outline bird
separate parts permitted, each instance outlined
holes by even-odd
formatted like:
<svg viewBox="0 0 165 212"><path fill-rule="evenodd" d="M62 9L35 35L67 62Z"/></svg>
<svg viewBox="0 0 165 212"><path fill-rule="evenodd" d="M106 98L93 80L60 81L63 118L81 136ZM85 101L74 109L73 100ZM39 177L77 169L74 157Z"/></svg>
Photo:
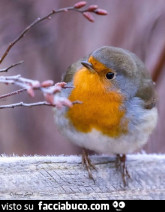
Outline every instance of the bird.
<svg viewBox="0 0 165 212"><path fill-rule="evenodd" d="M157 96L155 90L155 84L152 80L150 75L144 64L138 56L128 50L122 48L110 46L104 46L95 50L87 56L72 64L67 70L62 80L67 83L67 89L63 89L58 95L62 98L67 98L72 102L79 101L79 104L75 104L71 107L62 107L61 109L55 108L55 120L58 127L62 134L66 136L70 141L79 146L82 147L82 161L88 172L89 177L93 180L92 170L96 168L89 158L87 150L91 150L101 154L116 154L116 168L120 169L122 176L124 185L126 185L126 179L130 177L126 164L126 155L134 152L142 148L147 142L150 135L156 126L158 117L158 113L156 104L157 100Z"/></svg>

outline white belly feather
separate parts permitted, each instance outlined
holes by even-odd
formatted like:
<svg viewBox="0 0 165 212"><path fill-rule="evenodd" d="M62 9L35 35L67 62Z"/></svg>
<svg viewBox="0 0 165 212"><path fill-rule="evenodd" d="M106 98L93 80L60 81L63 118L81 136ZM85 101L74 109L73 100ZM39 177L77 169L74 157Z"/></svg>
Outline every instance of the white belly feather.
<svg viewBox="0 0 165 212"><path fill-rule="evenodd" d="M128 106L128 112L127 116L134 121L130 122L129 128L129 132L126 134L124 134L117 138L112 138L99 132L94 129L90 133L77 132L73 126L69 122L65 117L66 108L60 109L62 110L56 109L55 118L57 125L62 133L72 142L75 144L97 152L108 154L114 153L115 154L122 154L131 153L142 147L147 141L149 136L155 127L157 122L157 118L158 116L156 108L145 110L141 108L136 105L131 111L132 103L130 104ZM133 103L137 103L137 99L135 99Z"/></svg>

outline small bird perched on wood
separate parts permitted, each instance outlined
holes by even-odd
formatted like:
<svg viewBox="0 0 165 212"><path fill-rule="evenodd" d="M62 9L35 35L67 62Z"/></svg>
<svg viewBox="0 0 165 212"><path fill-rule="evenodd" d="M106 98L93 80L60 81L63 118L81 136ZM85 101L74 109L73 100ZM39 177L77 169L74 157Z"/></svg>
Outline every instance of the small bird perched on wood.
<svg viewBox="0 0 165 212"><path fill-rule="evenodd" d="M117 165L121 168L124 184L126 184L126 177L130 177L129 176L125 163L127 153L131 153L142 147L147 141L149 136L155 127L157 122L157 118L156 97L154 88L154 84L147 71L142 61L134 54L127 50L119 48L107 46L104 46L94 51L87 57L82 60L80 60L70 66L67 71L64 80L70 88L64 89L58 94L62 97L66 97L72 102L77 100L81 101L81 104L74 104L71 108L64 107L61 109L55 109L55 117L57 125L63 134L71 141L75 144L87 149L95 151L99 153L112 154L117 154ZM91 168L95 168L94 167L89 158L87 152L83 149L83 162L87 169L89 174L89 177L92 178Z"/></svg>

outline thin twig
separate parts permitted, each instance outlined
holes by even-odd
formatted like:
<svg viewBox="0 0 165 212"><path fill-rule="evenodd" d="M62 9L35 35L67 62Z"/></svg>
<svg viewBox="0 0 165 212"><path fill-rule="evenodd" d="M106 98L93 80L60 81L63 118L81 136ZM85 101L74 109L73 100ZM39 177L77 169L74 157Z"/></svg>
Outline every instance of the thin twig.
<svg viewBox="0 0 165 212"><path fill-rule="evenodd" d="M72 105L72 104L69 99L65 98L66 97L61 97L57 95L56 94L60 92L66 86L66 82L62 82L54 84L55 83L51 80L47 80L41 83L39 81L35 80L33 80L21 77L21 75L16 75L14 76L0 76L0 83L4 83L8 85L9 84L13 84L18 86L26 90L28 94L32 97L36 96L35 95L35 90L40 90L43 95L45 100L52 105L56 105L59 108L63 107L61 106L66 106L71 107ZM2 97L4 98L11 95L10 94L10 93ZM16 92L12 94L12 95L16 94Z"/></svg>
<svg viewBox="0 0 165 212"><path fill-rule="evenodd" d="M23 107L21 106L26 107L31 107L44 105L47 106L55 107L56 106L45 101L41 101L43 102L31 103L27 103L21 102L12 104L4 105L0 105L0 109L5 109L19 107Z"/></svg>
<svg viewBox="0 0 165 212"><path fill-rule="evenodd" d="M57 108L61 108L63 106L71 107L74 104L78 104L81 102L77 101L76 101L72 103L69 99L65 98L55 94L57 94L65 87L66 90L66 83L64 82L62 82L54 84L55 83L51 80L47 80L41 83L38 81L25 78L21 77L21 75L17 75L13 76L0 76L0 83L11 84L17 85L23 89L16 91L0 96L0 99L3 98L13 95L18 94L18 93L23 91L26 90L28 94L32 97L36 96L35 95L35 90L40 90L44 97L44 100L45 98L47 104L45 105L53 106L53 105L57 107ZM23 105L22 102L17 104L17 103L13 105L14 104L2 106L1 105L0 109L7 108L12 108L18 106L24 106L24 103ZM28 106L38 106L38 102L34 104L30 105L28 103ZM42 103L43 104L39 104L40 105L44 104Z"/></svg>
<svg viewBox="0 0 165 212"><path fill-rule="evenodd" d="M20 61L17 63L13 64L10 66L6 68L2 69L0 69L0 72L6 72L10 69L19 65L23 63L25 61Z"/></svg>
<svg viewBox="0 0 165 212"><path fill-rule="evenodd" d="M27 89L31 87L38 87L40 86L40 82L36 80L33 80L21 77L21 75L16 75L12 76L0 76L0 83L10 84L14 84Z"/></svg>
<svg viewBox="0 0 165 212"><path fill-rule="evenodd" d="M36 96L35 95L34 90L40 90L42 93L46 101L33 103L23 103L23 102L12 104L6 105L2 105L1 104L0 109L9 108L13 108L22 106L26 107L30 107L44 105L60 108L63 106L72 107L74 103L75 104L80 104L83 102L77 101L71 102L70 100L64 97L59 96L58 94L62 89L73 88L69 86L68 85L67 87L65 82L56 83L56 84L51 80L47 80L41 83L37 80L33 80L21 77L21 75L16 75L14 76L0 76L0 83L11 84L13 84L21 87L22 89L0 96L0 99L8 97L19 93L25 91L32 97ZM86 1L81 1L70 7L62 8L57 10L53 10L47 15L41 18L38 18L35 20L28 26L23 30L19 36L10 43L4 53L0 59L0 64L2 63L14 45L23 38L28 31L39 23L47 19L51 19L53 15L58 13L70 11L74 11L80 13L91 22L94 22L94 19L91 13L95 13L97 15L107 15L107 11L102 9L99 9L97 5L91 5L86 9L82 10L82 6L83 8L86 4ZM10 69L22 63L24 61L19 62L8 67L9 68L0 69L0 72L6 72Z"/></svg>
<svg viewBox="0 0 165 212"><path fill-rule="evenodd" d="M38 18L32 22L29 26L25 28L22 32L16 39L11 42L5 51L0 60L0 64L2 63L5 58L8 54L10 50L18 41L22 39L29 30L37 24L44 20L49 18L49 20L51 16L56 13L54 9L52 12L42 18Z"/></svg>
<svg viewBox="0 0 165 212"><path fill-rule="evenodd" d="M7 94L1 95L0 98L1 99L12 96L18 94L27 90L28 89L22 88L24 89L21 89L11 92Z"/></svg>
<svg viewBox="0 0 165 212"><path fill-rule="evenodd" d="M35 20L28 26L24 29L20 35L10 43L4 53L0 59L0 64L1 64L8 54L11 49L18 41L22 39L29 30L36 25L41 22L48 19L49 20L50 20L52 16L58 13L64 12L73 11L83 14L89 21L91 21L90 18L91 18L93 23L94 19L90 13L95 13L97 15L107 15L107 11L106 10L93 8L93 11L90 6L86 9L85 10L81 10L79 9L83 7L87 4L85 3L84 5L80 7L76 7L76 3L74 6L63 8L57 10L53 10L47 15L41 18L40 17Z"/></svg>
<svg viewBox="0 0 165 212"><path fill-rule="evenodd" d="M42 102L31 103L27 103L21 102L12 104L4 105L0 105L0 109L7 109L12 108L14 109L16 107L32 107L41 106L45 106L56 107L56 106L55 104L51 104L46 101L42 101ZM75 101L71 103L74 105L75 104L81 104L83 103L79 101Z"/></svg>

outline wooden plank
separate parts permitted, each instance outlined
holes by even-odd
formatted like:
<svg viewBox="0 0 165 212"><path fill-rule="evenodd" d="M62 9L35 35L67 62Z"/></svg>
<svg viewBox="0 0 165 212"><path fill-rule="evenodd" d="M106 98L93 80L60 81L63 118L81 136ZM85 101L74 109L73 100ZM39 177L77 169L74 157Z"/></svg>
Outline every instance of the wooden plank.
<svg viewBox="0 0 165 212"><path fill-rule="evenodd" d="M96 166L97 170L92 172L95 179L95 182L89 179L87 172L81 164L81 157L77 156L51 156L17 157L8 157L4 156L0 157L0 199L57 199L93 199L91 200L100 199L165 199L165 155L154 155L138 154L136 155L128 155L127 160L127 166L132 179L128 181L128 186L124 187L123 184L120 173L116 171L114 162L115 158L106 156L99 156L95 155L90 157L92 161Z"/></svg>

